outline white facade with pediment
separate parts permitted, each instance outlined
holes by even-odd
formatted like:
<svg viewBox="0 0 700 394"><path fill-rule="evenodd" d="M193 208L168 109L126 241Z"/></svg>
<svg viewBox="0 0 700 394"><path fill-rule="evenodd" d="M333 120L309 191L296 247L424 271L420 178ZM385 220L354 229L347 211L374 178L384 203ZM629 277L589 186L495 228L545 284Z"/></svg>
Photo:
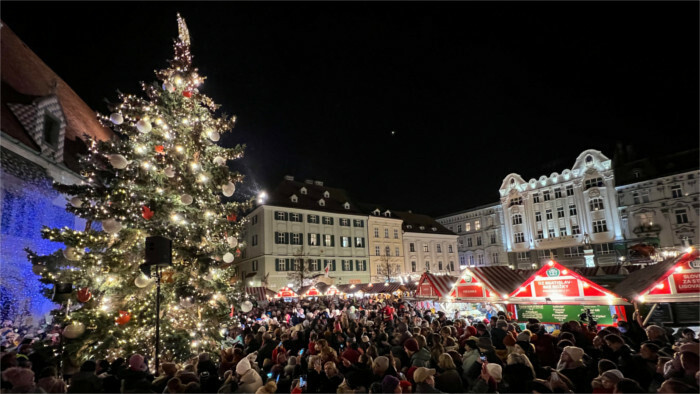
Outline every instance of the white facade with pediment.
<svg viewBox="0 0 700 394"><path fill-rule="evenodd" d="M499 190L504 221L504 246L509 255L510 264L523 268L530 268L549 258L549 254L542 251L552 251L558 261L567 263L573 266L585 264L581 248L586 238L600 253L596 253L597 264L616 263L611 243L624 239L618 213L613 171L611 161L599 151L590 149L580 153L571 169L526 181L518 174L512 173L506 176Z"/></svg>

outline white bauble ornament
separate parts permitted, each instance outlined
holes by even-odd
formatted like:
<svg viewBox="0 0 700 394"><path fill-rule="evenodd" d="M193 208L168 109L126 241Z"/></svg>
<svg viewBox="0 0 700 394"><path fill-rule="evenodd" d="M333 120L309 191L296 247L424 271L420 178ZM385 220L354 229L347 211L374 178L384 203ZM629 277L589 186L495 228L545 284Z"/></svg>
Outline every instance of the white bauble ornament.
<svg viewBox="0 0 700 394"><path fill-rule="evenodd" d="M70 203L73 207L78 208L80 208L82 205L82 200L81 198L76 196L70 199Z"/></svg>
<svg viewBox="0 0 700 394"><path fill-rule="evenodd" d="M110 116L110 120L113 124L118 125L122 124L124 120L122 115L119 113L112 113Z"/></svg>
<svg viewBox="0 0 700 394"><path fill-rule="evenodd" d="M123 155L119 154L112 154L108 156L108 159L111 165L116 169L125 169L128 164L127 160L126 159Z"/></svg>
<svg viewBox="0 0 700 394"><path fill-rule="evenodd" d="M213 160L213 163L217 165L222 166L226 165L226 159L220 156L216 156Z"/></svg>
<svg viewBox="0 0 700 394"><path fill-rule="evenodd" d="M247 300L243 302L242 302L240 307L242 312L247 313L251 311L253 307L253 305L251 301Z"/></svg>
<svg viewBox="0 0 700 394"><path fill-rule="evenodd" d="M147 286L152 283L151 279L147 277L143 274L139 274L136 278L134 282L137 287L139 288L143 288Z"/></svg>
<svg viewBox="0 0 700 394"><path fill-rule="evenodd" d="M232 196L235 192L235 185L231 182L228 183L222 186L222 191L224 196L228 197Z"/></svg>
<svg viewBox="0 0 700 394"><path fill-rule="evenodd" d="M169 166L164 169L164 173L167 177L171 178L175 176L175 171L173 167L171 166Z"/></svg>
<svg viewBox="0 0 700 394"><path fill-rule="evenodd" d="M218 132L214 131L211 131L208 136L211 141L215 142L219 141L220 137L220 135Z"/></svg>
<svg viewBox="0 0 700 394"><path fill-rule="evenodd" d="M185 205L190 205L193 201L193 197L190 195L188 194L184 194L180 196L180 198L181 202Z"/></svg>
<svg viewBox="0 0 700 394"><path fill-rule="evenodd" d="M140 119L136 124L136 126L139 132L144 133L150 132L152 128L151 122L144 119Z"/></svg>
<svg viewBox="0 0 700 394"><path fill-rule="evenodd" d="M225 263L229 263L233 262L234 258L234 256L232 253L228 252L227 253L223 255L223 260Z"/></svg>
<svg viewBox="0 0 700 394"><path fill-rule="evenodd" d="M117 233L121 230L122 226L122 225L119 221L110 218L102 221L102 226L104 231L108 233L113 234Z"/></svg>
<svg viewBox="0 0 700 394"><path fill-rule="evenodd" d="M228 244L232 247L236 247L238 243L238 241L236 237L230 236L227 239Z"/></svg>
<svg viewBox="0 0 700 394"><path fill-rule="evenodd" d="M70 261L77 261L81 258L81 254L78 249L77 249L73 247L66 247L62 252L65 258Z"/></svg>
<svg viewBox="0 0 700 394"><path fill-rule="evenodd" d="M83 323L77 322L79 323L72 323L65 327L63 331L63 336L67 338L72 339L76 338L82 335L85 331L85 326Z"/></svg>
<svg viewBox="0 0 700 394"><path fill-rule="evenodd" d="M172 83L168 82L164 82L162 86L163 90L170 92L174 92L176 88L175 87Z"/></svg>

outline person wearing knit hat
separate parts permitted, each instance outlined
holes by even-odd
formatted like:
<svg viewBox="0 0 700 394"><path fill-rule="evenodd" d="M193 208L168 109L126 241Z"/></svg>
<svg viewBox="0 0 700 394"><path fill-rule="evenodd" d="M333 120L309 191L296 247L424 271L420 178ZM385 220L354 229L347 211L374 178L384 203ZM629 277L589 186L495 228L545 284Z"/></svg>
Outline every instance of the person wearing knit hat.
<svg viewBox="0 0 700 394"><path fill-rule="evenodd" d="M235 371L239 378L238 380L239 384L237 392L254 393L258 390L257 389L263 386L262 378L251 366L251 364L248 358L242 358L236 366Z"/></svg>
<svg viewBox="0 0 700 394"><path fill-rule="evenodd" d="M476 327L472 326L468 326L465 331L465 335L468 337L477 335L477 331Z"/></svg>
<svg viewBox="0 0 700 394"><path fill-rule="evenodd" d="M489 375L494 378L494 379L497 383L502 381L502 369L501 365L496 364L492 363L490 363L486 365L486 369Z"/></svg>
<svg viewBox="0 0 700 394"><path fill-rule="evenodd" d="M493 350L493 345L491 339L487 337L480 337L477 343L479 348L482 349L489 350Z"/></svg>
<svg viewBox="0 0 700 394"><path fill-rule="evenodd" d="M129 369L135 371L146 371L148 368L144 361L144 357L142 355L138 354L133 354L129 359Z"/></svg>
<svg viewBox="0 0 700 394"><path fill-rule="evenodd" d="M394 376L390 375L386 375L383 379L381 384L382 386L382 393L402 393L400 385L399 387L400 380Z"/></svg>
<svg viewBox="0 0 700 394"><path fill-rule="evenodd" d="M523 341L530 342L531 337L531 333L529 330L525 330L523 331L517 335L517 341Z"/></svg>
<svg viewBox="0 0 700 394"><path fill-rule="evenodd" d="M516 338L512 332L508 332L508 333L503 340L503 343L509 351L513 350L511 349L515 344L517 340L516 339Z"/></svg>
<svg viewBox="0 0 700 394"><path fill-rule="evenodd" d="M557 370L571 380L574 385L574 392L591 392L591 380L588 376L588 371L582 360L584 354L584 350L575 346L568 346L564 347L557 366Z"/></svg>
<svg viewBox="0 0 700 394"><path fill-rule="evenodd" d="M410 352L409 356L413 353L417 352L419 350L419 346L417 340L413 338L410 338L404 342L404 346L407 353Z"/></svg>
<svg viewBox="0 0 700 394"><path fill-rule="evenodd" d="M413 378L416 384L415 389L415 393L437 393L441 392L434 388L435 384L434 376L437 370L423 367L420 367L415 370L413 374Z"/></svg>

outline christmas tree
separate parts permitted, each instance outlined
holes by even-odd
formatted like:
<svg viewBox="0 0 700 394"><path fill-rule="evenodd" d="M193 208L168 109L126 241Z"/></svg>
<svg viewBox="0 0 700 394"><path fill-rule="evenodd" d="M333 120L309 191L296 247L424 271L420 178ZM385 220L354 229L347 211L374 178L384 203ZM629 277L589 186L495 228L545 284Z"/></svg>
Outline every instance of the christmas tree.
<svg viewBox="0 0 700 394"><path fill-rule="evenodd" d="M142 85L146 98L119 93L119 104L110 104L111 116L98 115L102 124L113 129L119 137L109 141L88 140L88 152L81 160L83 185L55 184L56 189L70 197L66 209L88 221L84 231L61 228L43 228L42 237L64 244L66 248L44 257L29 251L29 257L47 285L46 295L61 303L60 310L55 311L56 321L65 326L63 333L66 352L80 361L91 357L125 357L136 352L152 357L154 348L156 280L147 276L138 267L145 262L145 239L149 236L161 236L172 240L172 266L162 273L160 333L160 356L165 359L184 360L199 352L217 350L230 321L229 314L242 297L241 281L235 282L232 262L243 246L237 240L241 223L237 219L237 213L250 207L250 202L223 201L234 194L235 184L243 179L242 175L229 169L226 161L241 158L245 147L225 148L217 145L220 135L233 127L236 118L216 114L219 106L197 89L205 79L193 68L189 33L184 20L178 15L179 36L174 45L175 53L167 68L155 72L160 82Z"/></svg>

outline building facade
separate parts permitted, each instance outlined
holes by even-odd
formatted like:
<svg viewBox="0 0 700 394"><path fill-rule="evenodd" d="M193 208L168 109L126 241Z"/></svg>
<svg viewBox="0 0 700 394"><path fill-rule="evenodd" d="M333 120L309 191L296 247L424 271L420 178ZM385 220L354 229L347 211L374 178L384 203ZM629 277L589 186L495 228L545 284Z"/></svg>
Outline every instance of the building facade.
<svg viewBox="0 0 700 394"><path fill-rule="evenodd" d="M371 277L372 282L395 281L392 279L405 273L405 265L403 239L402 220L394 216L390 210L384 210L376 208L368 214L369 249L369 253Z"/></svg>
<svg viewBox="0 0 700 394"><path fill-rule="evenodd" d="M460 268L479 266L488 266L507 265L508 259L503 242L503 219L501 204L495 203L463 211L453 214L436 218L436 221L458 235L458 251Z"/></svg>
<svg viewBox="0 0 700 394"><path fill-rule="evenodd" d="M323 182L308 180L301 182L288 175L269 197L246 216L243 232L240 236L245 246L240 259L234 261L238 276L249 286L266 286L274 290L290 285L295 288L307 285L311 282L294 283L299 271L305 271L303 277L309 280L325 280L333 284L356 283L366 283L370 280L367 217L348 197L344 190L323 186ZM328 280L324 279L326 266L328 269ZM299 266L303 260L305 266Z"/></svg>
<svg viewBox="0 0 700 394"><path fill-rule="evenodd" d="M458 236L430 217L425 215L415 214L411 212L393 212L396 216L402 220L404 254L406 264L404 270L407 279L413 281L417 280L423 272L428 271L434 273L450 274L455 275L460 271L458 257L457 240Z"/></svg>

